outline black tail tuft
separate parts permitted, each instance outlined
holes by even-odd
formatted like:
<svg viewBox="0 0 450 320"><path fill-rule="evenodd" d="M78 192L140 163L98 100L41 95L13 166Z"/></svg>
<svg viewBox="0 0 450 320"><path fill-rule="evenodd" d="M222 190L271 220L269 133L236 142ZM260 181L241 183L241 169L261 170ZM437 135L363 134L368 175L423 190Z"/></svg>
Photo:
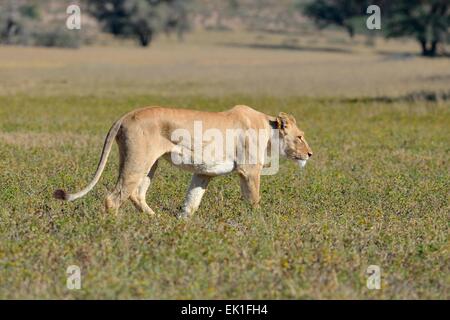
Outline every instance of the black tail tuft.
<svg viewBox="0 0 450 320"><path fill-rule="evenodd" d="M63 200L67 200L67 194L64 190L60 189L54 191L53 195L55 199Z"/></svg>

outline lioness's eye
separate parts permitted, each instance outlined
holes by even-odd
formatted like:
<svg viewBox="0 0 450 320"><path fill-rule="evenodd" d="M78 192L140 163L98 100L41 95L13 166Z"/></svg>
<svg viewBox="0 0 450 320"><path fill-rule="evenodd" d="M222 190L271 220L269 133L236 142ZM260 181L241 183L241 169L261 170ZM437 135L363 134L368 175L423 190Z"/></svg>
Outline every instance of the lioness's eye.
<svg viewBox="0 0 450 320"><path fill-rule="evenodd" d="M302 136L298 136L298 139L303 140L303 137Z"/></svg>

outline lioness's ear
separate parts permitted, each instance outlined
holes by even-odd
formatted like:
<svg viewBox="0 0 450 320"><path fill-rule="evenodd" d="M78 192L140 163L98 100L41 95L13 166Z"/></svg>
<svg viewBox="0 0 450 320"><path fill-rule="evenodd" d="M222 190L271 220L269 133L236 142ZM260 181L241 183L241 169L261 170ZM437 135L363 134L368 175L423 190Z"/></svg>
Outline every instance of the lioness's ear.
<svg viewBox="0 0 450 320"><path fill-rule="evenodd" d="M277 118L278 127L279 129L283 129L287 127L289 122L290 121L296 124L296 122L295 118L291 115L287 114L283 112L280 112Z"/></svg>
<svg viewBox="0 0 450 320"><path fill-rule="evenodd" d="M284 129L284 125L282 119L279 117L276 118L277 129Z"/></svg>

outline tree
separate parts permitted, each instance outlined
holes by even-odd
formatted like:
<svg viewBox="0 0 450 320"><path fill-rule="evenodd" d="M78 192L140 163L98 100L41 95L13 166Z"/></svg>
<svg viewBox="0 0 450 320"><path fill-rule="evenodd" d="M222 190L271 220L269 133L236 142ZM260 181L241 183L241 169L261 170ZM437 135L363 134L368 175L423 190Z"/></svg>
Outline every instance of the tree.
<svg viewBox="0 0 450 320"><path fill-rule="evenodd" d="M387 12L387 37L414 37L420 43L423 56L436 57L438 45L445 40L449 33L450 19L450 2L447 0L396 0L388 5L386 0L386 5L381 8Z"/></svg>
<svg viewBox="0 0 450 320"><path fill-rule="evenodd" d="M186 12L182 10L184 8L180 0L87 0L89 10L92 15L102 22L105 30L116 36L131 37L136 37L142 46L148 46L152 40L155 32L160 29L164 29L168 26L175 26L178 33L182 25L185 31L186 19ZM162 5L166 5L170 14L163 15L160 10Z"/></svg>
<svg viewBox="0 0 450 320"><path fill-rule="evenodd" d="M32 3L28 3L23 0L17 0L15 1L9 0L3 2L0 12L0 43L9 44L24 44L29 41L28 26L33 22L39 18L39 16L36 5Z"/></svg>
<svg viewBox="0 0 450 320"><path fill-rule="evenodd" d="M72 32L63 27L65 23L65 16L60 17L59 13L64 12L66 7L64 4L54 7L53 3L34 0L0 0L1 4L0 11L0 44L15 45L26 45L43 46L70 47L72 48L79 47L85 38L80 33Z"/></svg>
<svg viewBox="0 0 450 320"><path fill-rule="evenodd" d="M324 28L330 25L335 25L343 28L348 32L349 36L353 38L355 31L354 18L364 14L367 7L365 1L357 0L315 0L317 1L310 2L305 5L302 1L297 3L305 15L313 19L316 24L319 28Z"/></svg>
<svg viewBox="0 0 450 320"><path fill-rule="evenodd" d="M180 41L184 39L184 33L189 30L188 11L189 0L173 0L167 2L167 12L164 18L163 27L164 31L166 35L170 35L170 33L175 33Z"/></svg>

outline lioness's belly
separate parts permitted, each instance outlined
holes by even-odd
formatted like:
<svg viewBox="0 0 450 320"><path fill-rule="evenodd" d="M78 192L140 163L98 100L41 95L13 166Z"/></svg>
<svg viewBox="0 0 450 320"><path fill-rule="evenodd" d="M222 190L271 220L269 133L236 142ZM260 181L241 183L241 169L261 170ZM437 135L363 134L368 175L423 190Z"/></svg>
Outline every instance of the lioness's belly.
<svg viewBox="0 0 450 320"><path fill-rule="evenodd" d="M224 175L232 172L235 168L235 162L231 160L212 161L204 162L198 161L198 163L194 163L197 161L183 161L175 155L171 155L170 153L165 156L166 160L170 162L177 167L194 173L212 176Z"/></svg>

